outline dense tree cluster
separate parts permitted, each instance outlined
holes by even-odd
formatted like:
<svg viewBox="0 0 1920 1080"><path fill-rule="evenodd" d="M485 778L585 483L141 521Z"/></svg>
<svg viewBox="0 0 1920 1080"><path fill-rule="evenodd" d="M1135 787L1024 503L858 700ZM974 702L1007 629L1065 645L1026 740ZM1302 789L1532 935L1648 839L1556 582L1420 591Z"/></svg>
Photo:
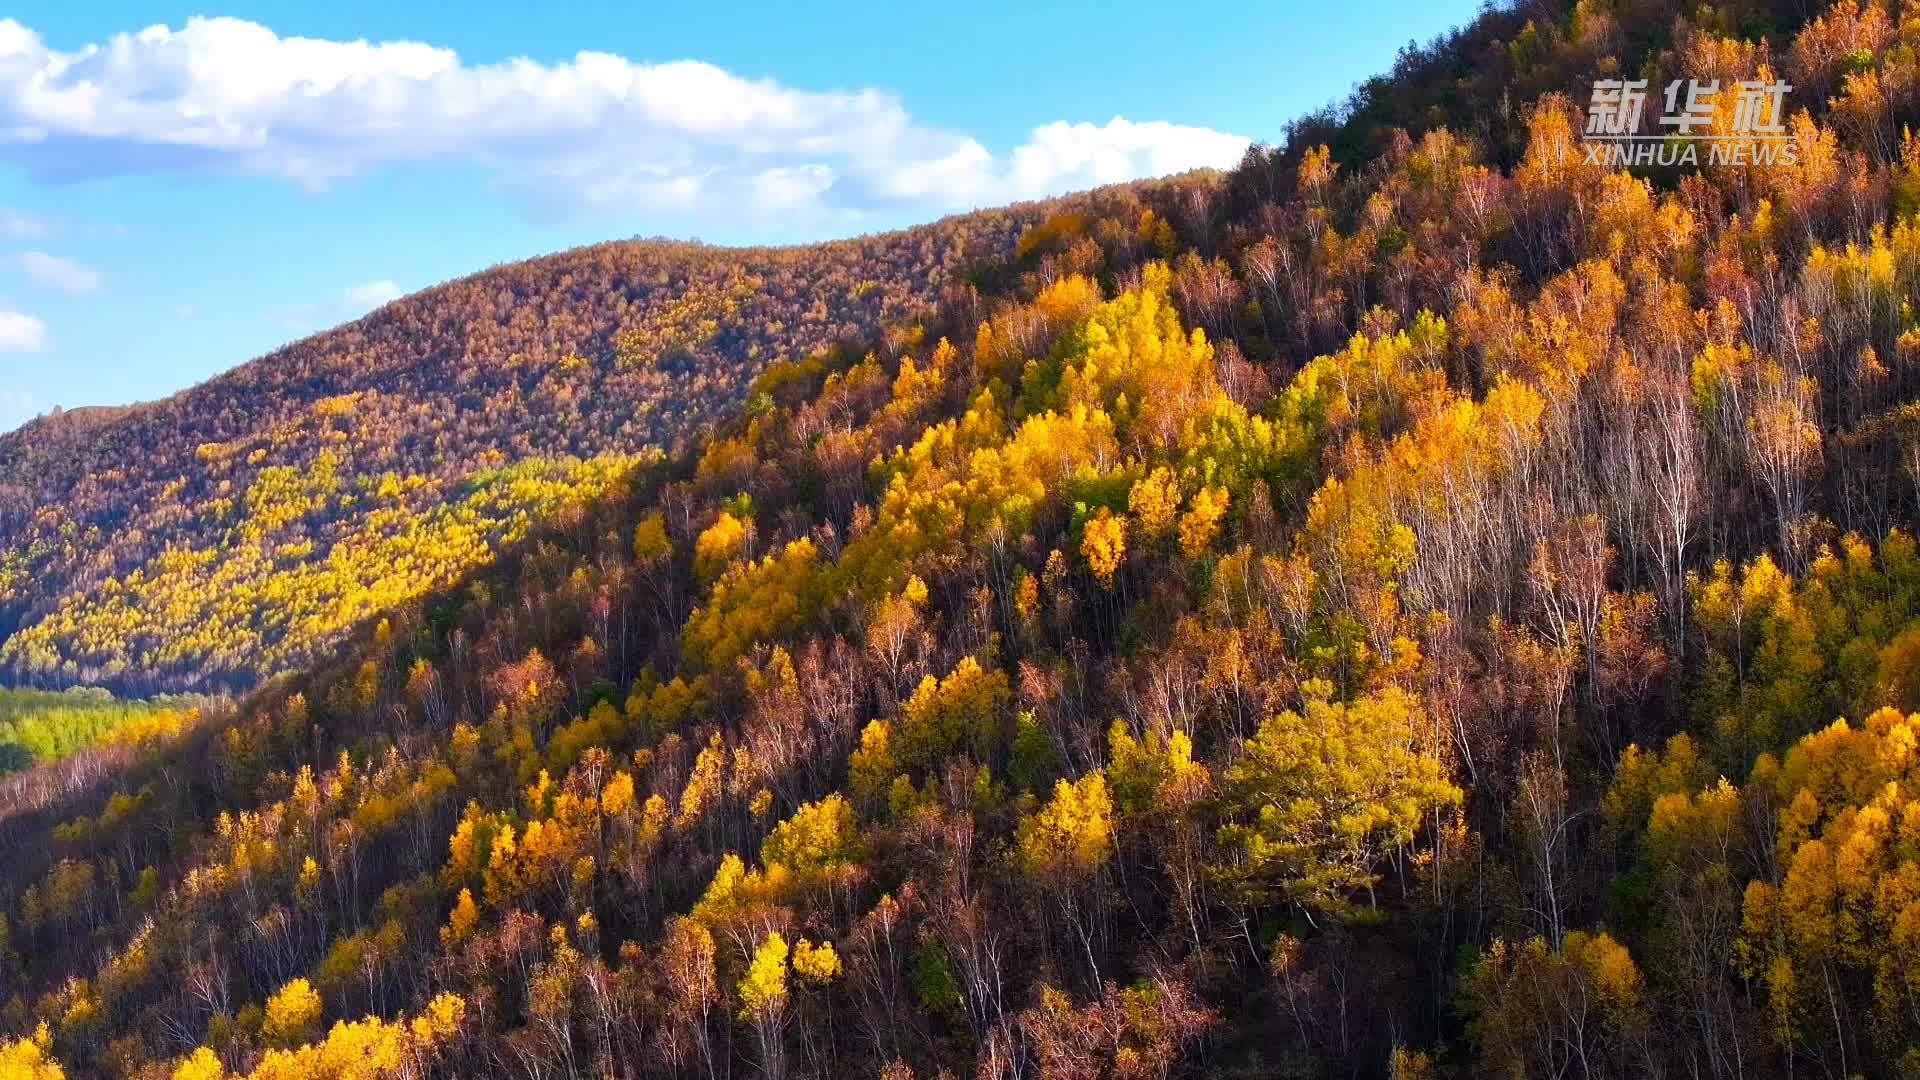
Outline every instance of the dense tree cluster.
<svg viewBox="0 0 1920 1080"><path fill-rule="evenodd" d="M769 362L728 424L534 520L501 549L233 707L129 750L85 749L59 764L66 786L1 787L0 1066L27 1076L982 1076L1904 1076L1920 1061L1920 552L1918 147L1892 123L1920 112L1920 23L1871 2L1688 9L1651 1L1498 11L1364 91L1349 115L1221 177L1043 215L969 291L855 349ZM1606 72L1752 79L1783 70L1808 90L1790 124L1800 164L1637 176L1587 163L1567 92ZM235 505L235 545L297 527L321 483L304 467ZM1515 110L1509 129L1436 124L1494 99ZM680 340L696 313L649 321L644 334Z"/></svg>
<svg viewBox="0 0 1920 1080"><path fill-rule="evenodd" d="M352 485L339 476L339 456L328 451L303 472L289 467L268 468L238 499L217 500L197 512L223 530L205 549L173 545L123 578L107 578L88 594L67 594L46 616L0 643L0 663L35 676L147 685L206 680L248 684L252 676L304 668L378 614L458 581L501 548L523 540L535 523L567 514L622 487L642 459L606 454L588 461L531 459L468 476L455 486L417 475L366 478Z"/></svg>
<svg viewBox="0 0 1920 1080"><path fill-rule="evenodd" d="M133 741L177 735L180 729L195 722L202 702L189 698L162 698L150 700L121 700L98 688L75 688L60 692L0 688L0 775L51 762L102 742Z"/></svg>

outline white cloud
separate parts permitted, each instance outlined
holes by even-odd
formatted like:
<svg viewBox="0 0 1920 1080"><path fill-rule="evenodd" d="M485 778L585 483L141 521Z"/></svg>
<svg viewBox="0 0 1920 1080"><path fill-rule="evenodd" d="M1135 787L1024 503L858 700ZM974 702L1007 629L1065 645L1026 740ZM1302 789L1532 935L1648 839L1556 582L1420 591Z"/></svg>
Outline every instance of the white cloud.
<svg viewBox="0 0 1920 1080"><path fill-rule="evenodd" d="M313 188L388 165L446 161L478 164L543 209L653 210L695 216L852 216L903 204L944 210L999 202L1237 160L1248 140L1204 128L1126 121L1044 125L1008 155L996 156L970 136L917 125L896 96L878 89L820 92L742 77L700 61L640 63L607 53L583 52L564 62L465 63L454 51L421 43L284 38L258 23L228 18L192 18L181 28L154 26L69 52L49 49L37 32L12 19L0 19L0 156L47 180L151 171L207 169L279 177Z"/></svg>
<svg viewBox="0 0 1920 1080"><path fill-rule="evenodd" d="M97 290L103 277L99 272L70 259L30 250L17 257L19 268L33 281L45 286L72 293L87 293Z"/></svg>
<svg viewBox="0 0 1920 1080"><path fill-rule="evenodd" d="M0 208L0 236L26 239L46 236L51 230L47 222L26 213L5 208Z"/></svg>
<svg viewBox="0 0 1920 1080"><path fill-rule="evenodd" d="M345 291L343 299L345 306L358 310L368 310L379 307L404 295L404 290L392 280L373 280L353 286Z"/></svg>
<svg viewBox="0 0 1920 1080"><path fill-rule="evenodd" d="M1117 117L1104 125L1056 122L1035 130L1030 140L1012 153L1008 174L1015 191L1027 198L1067 189L1085 188L1184 171L1203 164L1221 167L1237 164L1249 146L1247 139L1209 129L1156 122L1136 123Z"/></svg>
<svg viewBox="0 0 1920 1080"><path fill-rule="evenodd" d="M41 319L21 312L0 308L0 352L38 352L45 349L47 341L47 326Z"/></svg>

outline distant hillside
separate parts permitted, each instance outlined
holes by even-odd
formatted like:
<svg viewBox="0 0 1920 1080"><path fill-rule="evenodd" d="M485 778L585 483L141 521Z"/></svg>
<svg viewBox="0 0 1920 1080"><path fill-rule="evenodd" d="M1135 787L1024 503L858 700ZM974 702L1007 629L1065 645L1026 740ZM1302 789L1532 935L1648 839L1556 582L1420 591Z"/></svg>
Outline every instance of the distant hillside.
<svg viewBox="0 0 1920 1080"><path fill-rule="evenodd" d="M486 271L391 303L360 320L295 343L164 401L127 408L75 410L36 421L0 439L0 639L0 665L16 679L51 685L102 682L143 692L248 685L262 675L308 661L361 617L454 579L556 506L605 493L633 461L581 465L592 458L670 447L740 402L751 379L773 361L800 360L911 322L941 296L968 291L967 269L1011 254L1022 231L1059 206L1037 203L955 217L906 231L794 249L726 249L648 240L607 243ZM1126 210L1139 196L1124 188L1093 197Z"/></svg>

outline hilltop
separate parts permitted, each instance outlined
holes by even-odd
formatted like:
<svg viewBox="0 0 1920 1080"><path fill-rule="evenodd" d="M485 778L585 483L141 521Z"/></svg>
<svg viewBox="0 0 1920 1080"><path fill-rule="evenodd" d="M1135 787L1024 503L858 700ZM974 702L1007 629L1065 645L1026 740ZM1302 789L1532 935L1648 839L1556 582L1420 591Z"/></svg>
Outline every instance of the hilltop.
<svg viewBox="0 0 1920 1080"><path fill-rule="evenodd" d="M300 341L162 401L122 408L78 409L40 419L0 438L0 639L0 665L19 681L52 686L98 683L135 691L240 688L318 658L364 617L454 581L550 512L606 492L640 454L677 448L741 403L748 383L771 363L806 360L911 323L946 295L971 289L970 269L1010 255L1020 232L1060 207L1032 204L954 217L914 229L803 248L730 249L649 239L609 243L499 267L395 301L355 322ZM1125 189L1083 199L1137 200Z"/></svg>

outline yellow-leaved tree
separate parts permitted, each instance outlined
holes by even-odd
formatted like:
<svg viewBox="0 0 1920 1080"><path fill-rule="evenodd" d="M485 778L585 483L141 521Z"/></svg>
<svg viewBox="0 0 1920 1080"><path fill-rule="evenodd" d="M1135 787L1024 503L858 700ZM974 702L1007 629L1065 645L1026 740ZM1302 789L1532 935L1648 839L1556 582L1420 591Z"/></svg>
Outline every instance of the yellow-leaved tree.
<svg viewBox="0 0 1920 1080"><path fill-rule="evenodd" d="M65 1080L65 1072L58 1063L49 1056L48 1051L52 1038L48 1025L42 1022L31 1037L10 1041L0 1042L0 1076L10 1080Z"/></svg>
<svg viewBox="0 0 1920 1080"><path fill-rule="evenodd" d="M1245 746L1245 756L1226 773L1226 797L1231 817L1219 837L1237 856L1221 873L1252 902L1281 897L1309 910L1351 911L1353 893L1371 890L1381 859L1414 843L1418 829L1433 811L1460 804L1463 792L1448 779L1444 763L1417 742L1419 703L1407 692L1394 686L1348 703L1311 697L1304 715L1289 710L1266 720Z"/></svg>
<svg viewBox="0 0 1920 1080"><path fill-rule="evenodd" d="M1020 823L1016 838L1018 858L1023 869L1043 886L1086 961L1097 984L1101 976L1097 957L1104 949L1108 926L1105 872L1113 856L1113 804L1104 773L1096 769L1075 781L1057 781L1050 801Z"/></svg>
<svg viewBox="0 0 1920 1080"><path fill-rule="evenodd" d="M1104 588L1111 589L1125 555L1127 518L1113 513L1104 507L1085 524L1081 550L1096 578Z"/></svg>
<svg viewBox="0 0 1920 1080"><path fill-rule="evenodd" d="M308 1040L317 1031L322 1015L322 1003L319 995L305 978L295 978L269 998L266 1007L263 1032L269 1040L284 1046L295 1046Z"/></svg>
<svg viewBox="0 0 1920 1080"><path fill-rule="evenodd" d="M784 1057L783 1036L788 1015L789 993L789 947L783 935L776 932L766 936L758 945L748 969L738 986L741 1005L739 1017L753 1024L760 1046L763 1067L770 1077L784 1076Z"/></svg>

